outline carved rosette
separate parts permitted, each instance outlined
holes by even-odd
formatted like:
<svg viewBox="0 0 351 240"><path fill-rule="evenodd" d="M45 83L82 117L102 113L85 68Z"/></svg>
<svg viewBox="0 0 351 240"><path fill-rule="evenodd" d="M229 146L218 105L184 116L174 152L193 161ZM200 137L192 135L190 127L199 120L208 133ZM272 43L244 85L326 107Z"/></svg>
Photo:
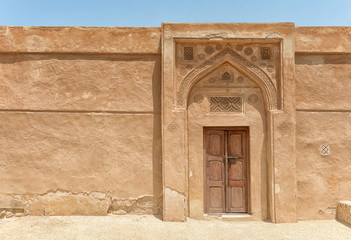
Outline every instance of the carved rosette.
<svg viewBox="0 0 351 240"><path fill-rule="evenodd" d="M195 43L191 45L182 43L177 44L176 65L175 78L177 83L176 90L175 103L177 108L186 108L187 98L189 92L193 86L202 75L207 73L213 69L227 62L237 68L247 73L264 91L269 101L268 105L270 110L281 109L280 82L280 59L279 44L269 43L270 44L260 43L237 43L233 42L229 43L214 43ZM190 60L185 59L190 59L187 55L183 55L185 45L188 52L190 46L194 57Z"/></svg>

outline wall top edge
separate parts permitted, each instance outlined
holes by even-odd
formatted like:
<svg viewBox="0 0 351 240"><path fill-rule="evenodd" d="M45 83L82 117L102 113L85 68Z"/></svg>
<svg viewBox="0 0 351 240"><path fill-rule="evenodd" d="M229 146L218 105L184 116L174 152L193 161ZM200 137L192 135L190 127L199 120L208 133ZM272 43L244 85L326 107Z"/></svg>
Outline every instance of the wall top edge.
<svg viewBox="0 0 351 240"><path fill-rule="evenodd" d="M66 53L77 52L109 52L125 54L136 53L160 53L161 49L160 45L161 39L161 28L128 28L110 27L106 28L84 27L12 27L0 26L0 52L62 52Z"/></svg>

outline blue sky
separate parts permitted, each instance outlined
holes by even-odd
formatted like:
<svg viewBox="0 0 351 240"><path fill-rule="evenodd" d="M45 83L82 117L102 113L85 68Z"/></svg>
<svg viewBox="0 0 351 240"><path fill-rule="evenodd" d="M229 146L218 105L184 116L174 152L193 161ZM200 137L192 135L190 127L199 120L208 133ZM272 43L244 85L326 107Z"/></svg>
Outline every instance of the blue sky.
<svg viewBox="0 0 351 240"><path fill-rule="evenodd" d="M160 1L156 0L131 0L127 1L111 0L0 0L0 25L19 26L138 26L160 26L162 22L294 22L298 26L351 26L351 0L273 0L210 0L197 1L175 0L171 1L167 0Z"/></svg>

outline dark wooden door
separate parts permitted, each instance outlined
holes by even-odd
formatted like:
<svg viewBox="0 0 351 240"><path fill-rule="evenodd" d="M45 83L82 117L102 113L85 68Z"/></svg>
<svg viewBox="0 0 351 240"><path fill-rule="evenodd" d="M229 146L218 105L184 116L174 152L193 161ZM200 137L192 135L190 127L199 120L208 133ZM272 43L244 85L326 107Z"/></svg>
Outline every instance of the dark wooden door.
<svg viewBox="0 0 351 240"><path fill-rule="evenodd" d="M219 129L209 128L205 129L205 150L206 196L206 211L209 213L224 213L247 212L248 206L247 202L248 182L248 128L244 128L232 128L228 129L218 128Z"/></svg>

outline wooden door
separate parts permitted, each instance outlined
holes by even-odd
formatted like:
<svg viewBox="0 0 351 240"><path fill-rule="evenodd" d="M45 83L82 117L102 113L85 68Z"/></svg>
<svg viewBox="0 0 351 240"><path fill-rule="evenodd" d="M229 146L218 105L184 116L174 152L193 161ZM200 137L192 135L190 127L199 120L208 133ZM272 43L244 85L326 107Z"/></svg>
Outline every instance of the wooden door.
<svg viewBox="0 0 351 240"><path fill-rule="evenodd" d="M205 129L205 150L206 184L206 192L205 196L206 202L206 212L211 213L223 213L248 212L248 198L247 194L248 190L248 128L244 128L235 128L225 129L221 128L215 129L211 128Z"/></svg>
<svg viewBox="0 0 351 240"><path fill-rule="evenodd" d="M227 177L228 179L226 189L226 212L247 212L247 134L245 130L231 130L227 132L227 144L228 162Z"/></svg>
<svg viewBox="0 0 351 240"><path fill-rule="evenodd" d="M223 157L225 153L225 136L224 131L208 130L205 137L206 139L206 173L207 177L206 181L207 189L206 199L207 205L207 212L214 213L221 213L225 211L225 162L223 161Z"/></svg>

